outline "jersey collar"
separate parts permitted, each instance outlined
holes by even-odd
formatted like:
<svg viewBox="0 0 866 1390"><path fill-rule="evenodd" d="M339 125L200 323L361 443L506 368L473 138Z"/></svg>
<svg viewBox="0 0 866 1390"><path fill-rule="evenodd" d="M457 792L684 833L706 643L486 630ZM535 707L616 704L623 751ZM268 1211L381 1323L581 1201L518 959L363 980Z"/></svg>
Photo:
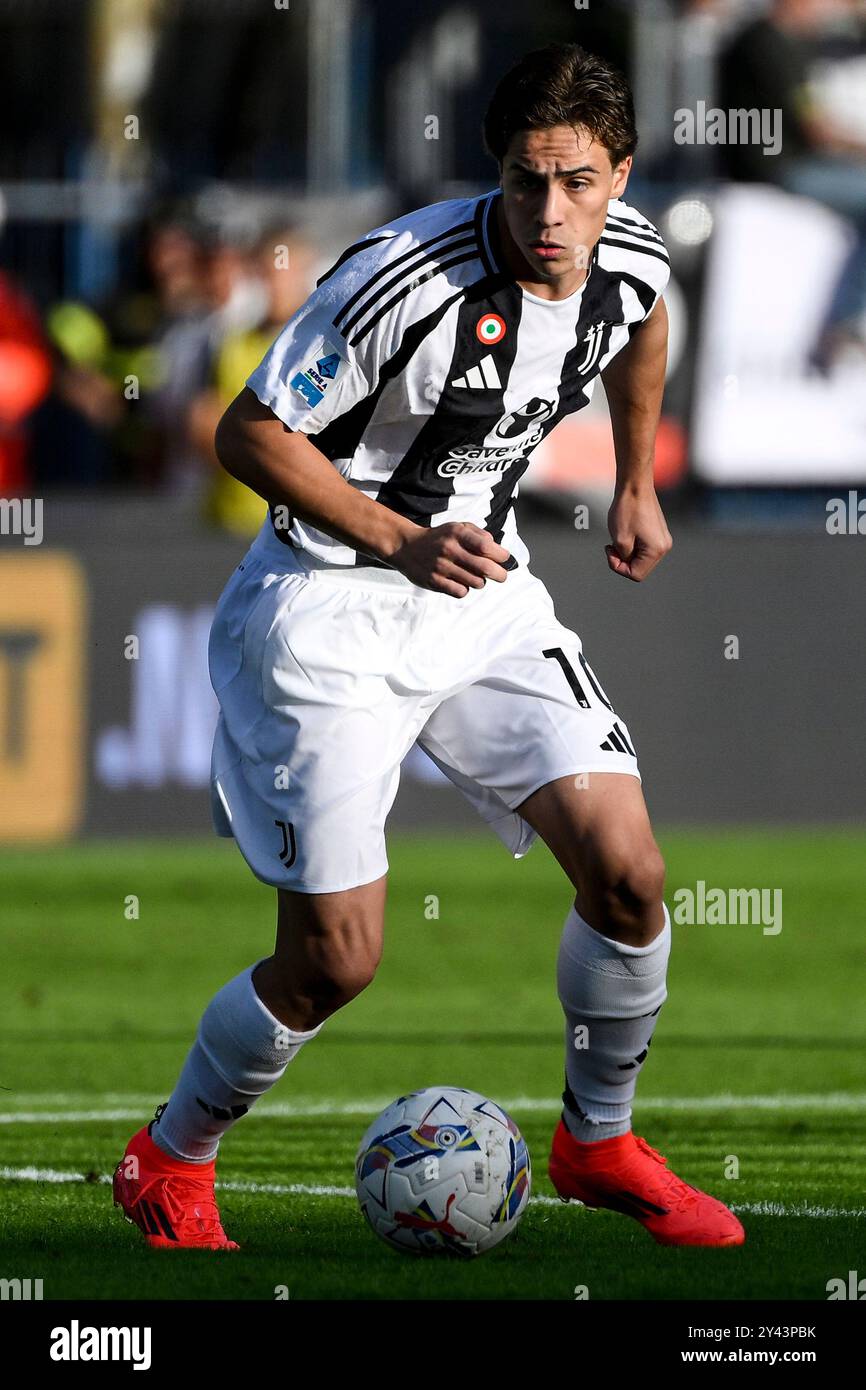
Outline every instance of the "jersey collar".
<svg viewBox="0 0 866 1390"><path fill-rule="evenodd" d="M483 262L488 274L511 278L502 254L497 215L497 208L502 196L502 189L498 187L479 201L479 245Z"/></svg>

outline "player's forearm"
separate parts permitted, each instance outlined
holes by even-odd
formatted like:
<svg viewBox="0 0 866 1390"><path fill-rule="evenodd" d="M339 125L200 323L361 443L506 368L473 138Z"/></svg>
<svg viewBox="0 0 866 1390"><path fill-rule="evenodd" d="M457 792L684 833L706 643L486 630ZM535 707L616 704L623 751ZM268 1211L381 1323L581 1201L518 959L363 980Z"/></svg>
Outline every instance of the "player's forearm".
<svg viewBox="0 0 866 1390"><path fill-rule="evenodd" d="M218 457L225 470L275 507L285 506L290 513L350 547L387 561L409 534L421 528L353 488L305 434L288 430L246 388L223 416L217 429L215 444Z"/></svg>
<svg viewBox="0 0 866 1390"><path fill-rule="evenodd" d="M655 441L662 408L667 360L668 321L664 302L660 300L654 312L634 334L630 342L602 374L610 412L616 460L616 491L652 488Z"/></svg>

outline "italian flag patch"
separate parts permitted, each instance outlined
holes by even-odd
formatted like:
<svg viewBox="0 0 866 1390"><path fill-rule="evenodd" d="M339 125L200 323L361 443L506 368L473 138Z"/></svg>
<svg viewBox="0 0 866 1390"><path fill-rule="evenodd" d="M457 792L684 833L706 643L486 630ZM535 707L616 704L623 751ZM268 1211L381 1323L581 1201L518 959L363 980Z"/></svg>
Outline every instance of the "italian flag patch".
<svg viewBox="0 0 866 1390"><path fill-rule="evenodd" d="M476 326L476 336L483 344L493 345L499 342L506 334L506 323L499 315L491 313L482 316Z"/></svg>

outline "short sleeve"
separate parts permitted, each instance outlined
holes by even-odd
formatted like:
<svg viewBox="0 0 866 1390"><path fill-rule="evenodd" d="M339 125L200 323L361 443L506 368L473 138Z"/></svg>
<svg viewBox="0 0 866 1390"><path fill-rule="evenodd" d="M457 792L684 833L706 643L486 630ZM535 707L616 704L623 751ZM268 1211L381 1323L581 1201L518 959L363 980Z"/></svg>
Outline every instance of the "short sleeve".
<svg viewBox="0 0 866 1390"><path fill-rule="evenodd" d="M619 199L610 201L607 220L598 244L600 264L611 274L620 279L626 322L635 329L650 316L668 286L671 274L669 255L662 236L657 227L633 207Z"/></svg>
<svg viewBox="0 0 866 1390"><path fill-rule="evenodd" d="M643 318L642 323L652 314L669 283L671 271L667 250L657 229L651 228L659 238L658 248L655 255L644 258L646 265L645 274L653 294L652 303Z"/></svg>
<svg viewBox="0 0 866 1390"><path fill-rule="evenodd" d="M345 292L341 293L341 277L333 277L317 288L284 327L246 383L260 401L291 429L315 434L349 410L373 390L378 379L380 335L369 333L357 348L353 348L333 322L345 302Z"/></svg>
<svg viewBox="0 0 866 1390"><path fill-rule="evenodd" d="M670 265L664 267L659 278L660 280L660 287L657 281L653 284L654 296L652 303L641 321L645 323L655 309L659 301L662 297L670 279Z"/></svg>

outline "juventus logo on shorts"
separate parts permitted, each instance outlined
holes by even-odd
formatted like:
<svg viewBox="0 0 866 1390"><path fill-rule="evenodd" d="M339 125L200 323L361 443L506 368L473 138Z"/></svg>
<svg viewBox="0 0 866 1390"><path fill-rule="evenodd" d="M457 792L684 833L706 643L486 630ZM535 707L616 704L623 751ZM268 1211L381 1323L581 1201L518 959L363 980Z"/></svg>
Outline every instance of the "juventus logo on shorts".
<svg viewBox="0 0 866 1390"><path fill-rule="evenodd" d="M293 823L275 820L274 824L282 830L282 846L279 856L285 868L291 867L295 861L296 855L296 844Z"/></svg>

